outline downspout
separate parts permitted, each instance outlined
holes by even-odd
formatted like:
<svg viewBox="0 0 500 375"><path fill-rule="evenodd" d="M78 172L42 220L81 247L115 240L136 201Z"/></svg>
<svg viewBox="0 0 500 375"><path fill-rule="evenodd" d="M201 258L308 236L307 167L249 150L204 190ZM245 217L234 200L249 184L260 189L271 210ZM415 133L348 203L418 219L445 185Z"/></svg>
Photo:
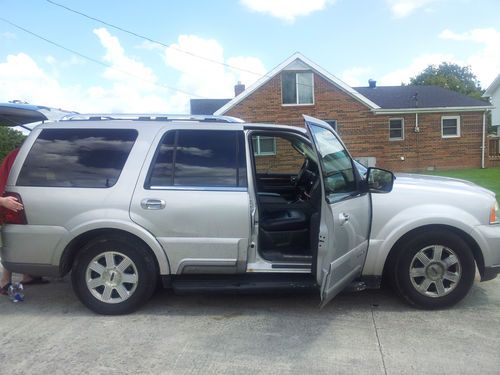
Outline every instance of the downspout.
<svg viewBox="0 0 500 375"><path fill-rule="evenodd" d="M482 149L481 158L481 168L484 169L485 167L485 141L486 123L486 111L484 111L483 114L483 121L482 138L482 142L481 151Z"/></svg>
<svg viewBox="0 0 500 375"><path fill-rule="evenodd" d="M416 163L417 171L419 171L420 165L419 161L420 157L419 142L419 131L420 133L419 125L418 112L415 112L415 124L414 131L416 138L416 150L417 158Z"/></svg>

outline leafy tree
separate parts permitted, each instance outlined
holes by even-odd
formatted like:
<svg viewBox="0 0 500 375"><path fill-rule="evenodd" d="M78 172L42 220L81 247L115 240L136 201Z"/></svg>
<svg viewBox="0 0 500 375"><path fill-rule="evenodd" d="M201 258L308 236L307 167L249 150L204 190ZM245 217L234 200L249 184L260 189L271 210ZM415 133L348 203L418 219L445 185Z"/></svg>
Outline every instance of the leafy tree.
<svg viewBox="0 0 500 375"><path fill-rule="evenodd" d="M430 65L419 74L409 80L411 85L434 85L443 87L480 100L484 91L483 91L477 78L469 66L462 66L451 63L443 62L438 66Z"/></svg>
<svg viewBox="0 0 500 375"><path fill-rule="evenodd" d="M26 137L22 132L13 129L8 127L0 126L0 163L4 159L7 154L15 148L20 146Z"/></svg>
<svg viewBox="0 0 500 375"><path fill-rule="evenodd" d="M482 95L484 92L476 76L472 71L470 66L461 66L457 64L443 62L438 66L430 65L419 74L409 80L411 85L433 85L440 86L483 101ZM488 133L493 134L497 131L491 124L491 113L488 113L487 120Z"/></svg>

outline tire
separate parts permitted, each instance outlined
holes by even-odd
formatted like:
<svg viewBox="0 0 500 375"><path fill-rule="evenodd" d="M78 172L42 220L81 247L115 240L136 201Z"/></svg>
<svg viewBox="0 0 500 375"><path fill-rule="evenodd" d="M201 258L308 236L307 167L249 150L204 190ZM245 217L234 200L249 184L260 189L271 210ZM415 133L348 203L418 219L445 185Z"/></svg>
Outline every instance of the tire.
<svg viewBox="0 0 500 375"><path fill-rule="evenodd" d="M126 236L109 235L96 238L85 245L78 254L73 267L71 279L75 293L82 303L91 310L99 314L110 315L117 315L129 313L137 309L147 301L153 293L157 284L158 274L154 258L148 248L141 242Z"/></svg>
<svg viewBox="0 0 500 375"><path fill-rule="evenodd" d="M467 243L457 235L450 231L434 229L417 234L401 245L399 249L399 253L393 271L395 288L398 293L411 304L417 307L425 309L440 309L452 306L464 298L469 291L473 283L475 275L475 261L471 250Z"/></svg>

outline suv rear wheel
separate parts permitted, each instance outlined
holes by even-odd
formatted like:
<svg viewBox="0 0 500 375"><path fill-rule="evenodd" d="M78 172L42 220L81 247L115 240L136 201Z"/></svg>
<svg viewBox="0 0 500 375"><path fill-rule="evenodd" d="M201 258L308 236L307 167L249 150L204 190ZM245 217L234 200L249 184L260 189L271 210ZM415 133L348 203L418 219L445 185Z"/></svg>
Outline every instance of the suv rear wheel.
<svg viewBox="0 0 500 375"><path fill-rule="evenodd" d="M432 230L415 235L400 247L398 259L395 263L394 274L395 287L399 294L412 304L420 308L433 309L445 308L455 304L465 297L472 286L475 274L475 264L471 249L465 241L457 235L449 231L443 230Z"/></svg>
<svg viewBox="0 0 500 375"><path fill-rule="evenodd" d="M73 289L83 304L95 312L100 314L115 315L128 313L138 308L150 298L155 289L157 280L157 273L154 259L146 246L139 241L122 236L115 235L99 237L87 244L78 255L73 268L72 277Z"/></svg>

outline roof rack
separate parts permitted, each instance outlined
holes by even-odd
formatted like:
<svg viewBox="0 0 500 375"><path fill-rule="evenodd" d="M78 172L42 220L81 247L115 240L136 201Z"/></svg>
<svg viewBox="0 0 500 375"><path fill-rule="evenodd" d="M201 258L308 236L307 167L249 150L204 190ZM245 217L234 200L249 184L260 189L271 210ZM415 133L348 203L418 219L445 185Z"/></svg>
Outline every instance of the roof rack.
<svg viewBox="0 0 500 375"><path fill-rule="evenodd" d="M119 120L146 121L184 121L205 122L244 123L244 120L235 117L227 116L199 115L183 115L161 114L72 114L63 117L60 121L96 121Z"/></svg>

